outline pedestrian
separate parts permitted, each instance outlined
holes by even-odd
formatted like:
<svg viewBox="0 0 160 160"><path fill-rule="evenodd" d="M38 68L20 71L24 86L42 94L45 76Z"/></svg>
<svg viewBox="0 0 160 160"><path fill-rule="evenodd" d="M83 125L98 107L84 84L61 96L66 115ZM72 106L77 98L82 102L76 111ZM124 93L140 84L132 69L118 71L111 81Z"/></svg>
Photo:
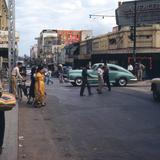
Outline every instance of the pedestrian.
<svg viewBox="0 0 160 160"><path fill-rule="evenodd" d="M11 75L12 79L11 77L12 87L12 92L15 96L16 98L17 96L17 80L19 77L22 81L23 79L23 78L19 71L22 66L22 64L23 63L19 62L17 64L13 69Z"/></svg>
<svg viewBox="0 0 160 160"><path fill-rule="evenodd" d="M104 67L103 65L103 76L104 84L106 84L108 88L108 91L111 91L111 87L109 77L109 69L107 65L107 63Z"/></svg>
<svg viewBox="0 0 160 160"><path fill-rule="evenodd" d="M34 66L31 70L31 77L30 78L31 82L29 91L29 95L28 102L26 103L30 104L33 103L35 98L35 81L36 71L36 67ZM32 98L32 102L31 101Z"/></svg>
<svg viewBox="0 0 160 160"><path fill-rule="evenodd" d="M88 81L88 77L92 77L88 74L87 69L87 67L85 67L87 66L83 67L82 72L82 83L80 91L80 96L85 96L84 93L85 87L87 86L89 96L90 95L92 95L91 90L91 88Z"/></svg>
<svg viewBox="0 0 160 160"><path fill-rule="evenodd" d="M38 66L38 67L35 78L35 107L41 107L46 105L45 100L45 88L44 75L43 66Z"/></svg>
<svg viewBox="0 0 160 160"><path fill-rule="evenodd" d="M53 84L53 80L51 79L52 77L52 72L49 68L47 74L46 72L47 81L47 85L49 85L50 81L52 85Z"/></svg>
<svg viewBox="0 0 160 160"><path fill-rule="evenodd" d="M58 74L59 82L62 83L64 82L63 73L63 66L64 65L60 64L58 66Z"/></svg>
<svg viewBox="0 0 160 160"><path fill-rule="evenodd" d="M102 89L104 84L103 75L103 68L102 70L103 66L104 65L100 64L97 71L98 77L98 86L97 90L98 94L102 94Z"/></svg>
<svg viewBox="0 0 160 160"><path fill-rule="evenodd" d="M130 63L129 63L127 68L129 72L130 71L132 74L134 70L134 69L132 64Z"/></svg>
<svg viewBox="0 0 160 160"><path fill-rule="evenodd" d="M142 81L143 77L143 74L145 67L140 61L138 64L137 78L139 81Z"/></svg>

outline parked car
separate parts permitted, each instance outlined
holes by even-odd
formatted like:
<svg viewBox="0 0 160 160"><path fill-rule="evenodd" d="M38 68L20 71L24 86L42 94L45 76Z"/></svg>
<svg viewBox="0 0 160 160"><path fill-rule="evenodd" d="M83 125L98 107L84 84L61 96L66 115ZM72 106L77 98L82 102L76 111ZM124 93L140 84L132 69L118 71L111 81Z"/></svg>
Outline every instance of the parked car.
<svg viewBox="0 0 160 160"><path fill-rule="evenodd" d="M126 83L135 82L137 81L137 78L130 72L122 67L119 66L114 64L107 64L109 69L109 71L110 83L111 83L115 85L121 86L125 86L128 84ZM82 83L82 70L70 70L68 76L69 82L74 86L80 86ZM98 83L98 78L97 71L98 67L100 64L105 65L102 63L96 63L96 65L95 63L89 71L88 69L88 73L93 77L88 79L90 84L93 85L97 85Z"/></svg>
<svg viewBox="0 0 160 160"><path fill-rule="evenodd" d="M154 78L153 80L152 78L151 84L151 88L153 95L153 99L156 101L160 101L160 78Z"/></svg>

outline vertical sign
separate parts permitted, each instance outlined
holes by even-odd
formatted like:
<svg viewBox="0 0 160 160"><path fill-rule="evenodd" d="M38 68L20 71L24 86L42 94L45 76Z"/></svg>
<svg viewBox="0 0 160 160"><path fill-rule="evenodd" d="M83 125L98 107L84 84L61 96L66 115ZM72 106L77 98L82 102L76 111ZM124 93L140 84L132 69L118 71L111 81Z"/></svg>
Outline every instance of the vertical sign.
<svg viewBox="0 0 160 160"><path fill-rule="evenodd" d="M8 26L9 24L8 29L8 62L9 72L9 76L11 76L11 72L13 67L14 64L15 66L16 61L16 57L15 42L15 0L8 0L8 11L9 16L8 21L9 19ZM11 91L11 77L9 78L10 80L10 93Z"/></svg>

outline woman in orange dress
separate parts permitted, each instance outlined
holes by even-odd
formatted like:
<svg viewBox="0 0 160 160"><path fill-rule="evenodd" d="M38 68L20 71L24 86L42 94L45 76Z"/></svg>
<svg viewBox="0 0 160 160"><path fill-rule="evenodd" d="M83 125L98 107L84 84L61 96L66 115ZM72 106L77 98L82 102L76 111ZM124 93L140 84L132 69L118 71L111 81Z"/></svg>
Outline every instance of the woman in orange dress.
<svg viewBox="0 0 160 160"><path fill-rule="evenodd" d="M37 72L35 78L35 97L36 103L35 107L40 107L45 106L45 86L44 77L45 79L44 75L44 71L42 66L39 66L37 70Z"/></svg>

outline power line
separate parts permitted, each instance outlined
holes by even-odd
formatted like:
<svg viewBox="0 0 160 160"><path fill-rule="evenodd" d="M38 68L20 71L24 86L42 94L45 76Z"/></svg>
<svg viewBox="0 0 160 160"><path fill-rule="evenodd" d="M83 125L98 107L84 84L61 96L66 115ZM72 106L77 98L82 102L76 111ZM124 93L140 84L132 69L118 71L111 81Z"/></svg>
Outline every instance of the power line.
<svg viewBox="0 0 160 160"><path fill-rule="evenodd" d="M96 17L102 17L104 19L106 17L117 17L113 15L105 15L95 14L91 14L90 13L89 18Z"/></svg>

